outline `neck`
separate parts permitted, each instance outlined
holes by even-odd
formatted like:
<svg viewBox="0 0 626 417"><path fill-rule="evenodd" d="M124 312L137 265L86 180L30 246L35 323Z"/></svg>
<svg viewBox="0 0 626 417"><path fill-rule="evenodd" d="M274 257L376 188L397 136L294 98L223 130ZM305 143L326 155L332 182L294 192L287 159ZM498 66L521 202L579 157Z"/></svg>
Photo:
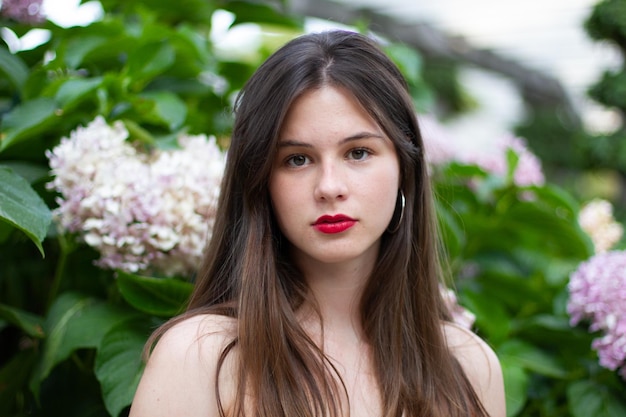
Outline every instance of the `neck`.
<svg viewBox="0 0 626 417"><path fill-rule="evenodd" d="M326 341L330 338L340 343L358 342L363 340L363 335L360 311L360 303L364 287L373 267L373 261L366 265L359 263L358 265L349 263L341 264L318 264L311 266L302 265L308 285L317 304L323 325L323 336ZM310 307L303 309L303 322L316 337L322 337L320 324L317 316Z"/></svg>

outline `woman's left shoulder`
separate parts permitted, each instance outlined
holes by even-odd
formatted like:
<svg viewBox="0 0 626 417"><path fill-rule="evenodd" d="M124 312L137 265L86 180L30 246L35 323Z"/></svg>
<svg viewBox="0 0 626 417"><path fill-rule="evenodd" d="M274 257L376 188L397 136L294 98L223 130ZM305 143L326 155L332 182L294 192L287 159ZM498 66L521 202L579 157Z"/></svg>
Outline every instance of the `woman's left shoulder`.
<svg viewBox="0 0 626 417"><path fill-rule="evenodd" d="M501 365L493 349L482 339L470 330L453 323L445 323L443 327L448 347L464 369L465 373L481 401L491 417L506 416L506 411L504 387Z"/></svg>

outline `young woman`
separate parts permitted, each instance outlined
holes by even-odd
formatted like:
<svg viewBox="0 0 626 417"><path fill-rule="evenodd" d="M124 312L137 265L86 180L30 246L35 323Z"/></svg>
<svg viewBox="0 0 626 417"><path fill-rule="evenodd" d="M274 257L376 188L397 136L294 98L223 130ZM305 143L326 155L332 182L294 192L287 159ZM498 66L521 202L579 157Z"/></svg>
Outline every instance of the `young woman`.
<svg viewBox="0 0 626 417"><path fill-rule="evenodd" d="M421 136L405 82L398 70L374 42L364 36L343 30L300 36L277 51L254 74L238 97L235 122L214 230L187 312L159 329L148 344L154 346L131 408L131 417L186 416L280 417L325 416L437 417L476 416L504 417L504 390L499 362L490 348L474 334L451 323L440 294L436 226Z"/></svg>

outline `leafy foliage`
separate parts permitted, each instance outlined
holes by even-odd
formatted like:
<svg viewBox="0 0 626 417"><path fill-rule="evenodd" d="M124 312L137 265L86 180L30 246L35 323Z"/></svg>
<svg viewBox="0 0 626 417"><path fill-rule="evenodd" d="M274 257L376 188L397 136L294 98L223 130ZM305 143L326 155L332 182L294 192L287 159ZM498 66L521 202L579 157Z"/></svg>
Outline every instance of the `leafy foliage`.
<svg viewBox="0 0 626 417"><path fill-rule="evenodd" d="M0 209L0 215L3 220L18 229L22 231L35 243L43 256L43 250L41 243L44 239L51 221L51 216L47 206L35 191L31 188L29 183L22 177L14 173L11 169L0 166L0 182L4 185L0 192L3 203Z"/></svg>
<svg viewBox="0 0 626 417"><path fill-rule="evenodd" d="M626 54L626 5L623 1L605 0L598 3L593 9L590 15L585 22L584 26L588 33L594 40L607 42L616 47L622 55ZM626 134L626 128L623 123L618 129L610 134L594 137L587 146L593 167L614 168L623 175L626 171L626 147L623 142ZM619 112L623 119L626 114L626 102L623 98L623 93L626 89L626 70L624 66L605 71L597 82L589 88L589 96L604 106L614 109Z"/></svg>
<svg viewBox="0 0 626 417"><path fill-rule="evenodd" d="M608 193L602 189L592 189L582 189L579 179L590 173L605 172L609 171L621 177L626 173L626 146L624 146L625 127L623 120L626 113L626 102L623 97L626 86L626 72L623 66L606 69L587 91L588 96L609 111L614 111L620 120L619 125L593 128L601 131L587 131L581 120L576 120L563 107L549 102L534 108L528 108L524 121L516 128L518 134L526 138L534 152L541 158L546 168L555 180L584 197L594 197L607 198L616 203L623 200L626 191L623 186L617 186ZM626 3L621 0L601 0L596 3L584 23L584 29L593 40L609 45L622 55L626 54Z"/></svg>
<svg viewBox="0 0 626 417"><path fill-rule="evenodd" d="M598 367L590 350L591 336L583 331L569 326L569 318L565 309L566 287L570 273L594 252L588 236L581 230L577 222L578 204L567 192L553 185L521 188L471 167L452 165L436 173L436 188L439 199L439 211L447 214L441 217L446 242L462 242L451 245L449 257L461 303L476 315L476 327L480 335L487 339L499 355L503 369L507 392L507 416L570 416L577 407L577 400L567 394L583 380L591 381L604 380L602 387L606 392L599 407L624 407L624 401L618 394L625 384L609 372Z"/></svg>
<svg viewBox="0 0 626 417"><path fill-rule="evenodd" d="M50 32L50 39L32 50L10 52L8 44L0 44L0 243L0 339L0 415L53 415L63 409L64 415L118 415L126 412L141 372L143 346L154 327L182 309L193 285L182 279L165 279L110 273L92 266L96 255L72 236L59 235L51 225L51 210L56 206L55 197L44 185L50 180L45 152L55 146L61 138L100 115L110 121L123 120L133 140L147 147L171 147L177 133L205 133L227 138L230 127L230 98L255 69L257 61L222 59L216 53L210 37L213 14L219 8L235 14L235 25L248 22L280 28L287 37L302 32L302 18L283 13L281 4L235 1L182 0L174 9L168 1L108 0L101 2L105 12L103 18L83 27L61 28L49 21L39 25ZM1 24L21 37L31 27L5 19ZM64 392L74 392L71 399Z"/></svg>
<svg viewBox="0 0 626 417"><path fill-rule="evenodd" d="M584 27L591 38L597 41L607 43L615 47L621 55L626 54L626 4L619 0L604 0L597 3L584 23ZM579 140L579 146L586 157L584 167L595 169L599 167L613 169L623 176L626 171L626 148L623 140L626 133L626 127L622 121L621 125L615 131L608 134L599 134ZM588 89L588 95L602 105L619 113L622 119L626 116L626 103L623 99L623 93L626 88L626 70L623 65L621 67L608 69L602 73L601 77Z"/></svg>

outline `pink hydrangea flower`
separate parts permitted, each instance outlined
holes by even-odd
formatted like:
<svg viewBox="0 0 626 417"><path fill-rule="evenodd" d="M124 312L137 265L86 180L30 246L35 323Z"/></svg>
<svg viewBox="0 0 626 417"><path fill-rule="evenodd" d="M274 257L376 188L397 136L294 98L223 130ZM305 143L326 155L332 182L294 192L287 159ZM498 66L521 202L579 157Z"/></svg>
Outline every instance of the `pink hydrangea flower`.
<svg viewBox="0 0 626 417"><path fill-rule="evenodd" d="M43 0L2 0L0 3L0 15L6 18L12 19L19 22L24 23L36 24L44 21L45 19L42 8Z"/></svg>
<svg viewBox="0 0 626 417"><path fill-rule="evenodd" d="M454 145L457 139L447 131L445 127L434 117L427 114L419 116L420 130L424 144L427 159L428 163L435 166L444 164L452 161L457 160L459 151Z"/></svg>
<svg viewBox="0 0 626 417"><path fill-rule="evenodd" d="M180 149L147 153L138 152L127 140L129 134L121 121L110 126L99 116L86 127L81 127L72 132L69 138L63 138L58 146L47 154L54 179L48 186L59 192L58 207L53 213L61 231L75 233L87 244L95 248L100 254L97 264L103 268L119 269L130 272L151 271L168 276L192 274L200 261L205 244L211 233L225 158L214 139L201 135L195 136L183 135L178 138Z"/></svg>
<svg viewBox="0 0 626 417"><path fill-rule="evenodd" d="M467 145L463 146L460 139L446 130L444 126L431 116L425 115L420 117L421 128L427 159L431 165L440 165L454 161L465 164L477 165L488 173L503 176L507 174L508 168L507 152L512 149L518 157L517 165L513 175L513 182L519 186L544 185L545 180L540 160L529 150L524 140L512 135L506 135L494 140L486 150L484 146L475 148Z"/></svg>
<svg viewBox="0 0 626 417"><path fill-rule="evenodd" d="M619 369L619 373L626 381L626 251L612 251L595 255L587 261L580 264L577 270L571 275L568 287L569 291L569 298L567 308L572 326L588 320L590 332L599 332L600 336L593 341L592 347L598 352L599 362L602 366L612 370Z"/></svg>

